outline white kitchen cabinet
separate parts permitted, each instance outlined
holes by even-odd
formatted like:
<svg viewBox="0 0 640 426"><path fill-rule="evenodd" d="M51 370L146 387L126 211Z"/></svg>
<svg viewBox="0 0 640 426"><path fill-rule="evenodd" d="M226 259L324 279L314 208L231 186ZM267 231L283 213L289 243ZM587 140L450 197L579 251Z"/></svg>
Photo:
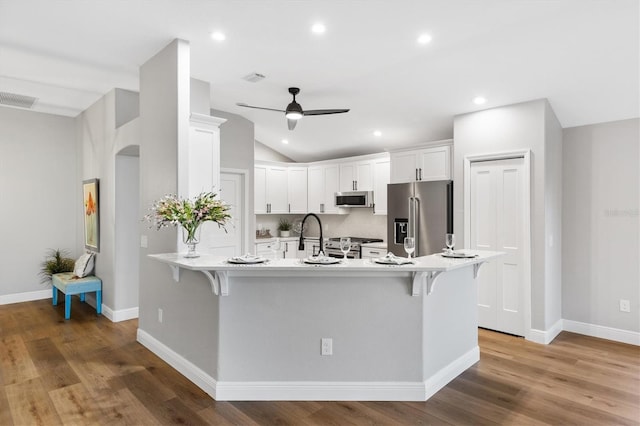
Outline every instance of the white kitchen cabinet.
<svg viewBox="0 0 640 426"><path fill-rule="evenodd" d="M387 215L387 186L390 182L390 159L388 158L381 159L375 160L373 167L374 183L373 192L374 190L374 206L373 213L377 215Z"/></svg>
<svg viewBox="0 0 640 426"><path fill-rule="evenodd" d="M307 206L309 212L318 213L339 214L344 213L343 209L335 207L335 193L339 191L339 168L337 164L323 164L309 167L308 171L307 198L308 202Z"/></svg>
<svg viewBox="0 0 640 426"><path fill-rule="evenodd" d="M267 168L267 184L266 191L267 197L268 213L280 214L289 212L288 195L288 172L287 167L271 166Z"/></svg>
<svg viewBox="0 0 640 426"><path fill-rule="evenodd" d="M451 146L438 146L440 147L427 148L407 151L395 152L391 153L390 173L391 179L391 183L403 183L417 181L424 181L447 180L451 179Z"/></svg>
<svg viewBox="0 0 640 426"><path fill-rule="evenodd" d="M278 214L295 213L302 214L307 212L307 167L302 166L268 165L257 164L254 168L254 208L256 214Z"/></svg>
<svg viewBox="0 0 640 426"><path fill-rule="evenodd" d="M374 183L373 180L373 172L374 164L373 160L365 160L356 162L344 163L340 164L340 192L355 191L369 191L373 190Z"/></svg>
<svg viewBox="0 0 640 426"><path fill-rule="evenodd" d="M307 167L288 167L287 171L288 175L288 213L296 213L303 214L307 213L307 178L308 180L307 171Z"/></svg>
<svg viewBox="0 0 640 426"><path fill-rule="evenodd" d="M274 254L277 259L287 258L303 258L307 255L305 250L298 251L298 244L299 240L296 238L288 238L286 239L280 239L280 245L274 253L275 245L277 243L275 239L255 243L255 255L263 257L273 260Z"/></svg>
<svg viewBox="0 0 640 426"><path fill-rule="evenodd" d="M257 165L254 168L254 208L255 214L264 214L268 213L267 190L267 166Z"/></svg>

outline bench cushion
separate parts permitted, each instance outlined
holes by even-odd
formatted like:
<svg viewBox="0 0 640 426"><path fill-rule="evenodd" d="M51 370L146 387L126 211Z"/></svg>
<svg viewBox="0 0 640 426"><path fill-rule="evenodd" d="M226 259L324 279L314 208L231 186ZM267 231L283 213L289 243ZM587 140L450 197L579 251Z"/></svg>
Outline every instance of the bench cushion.
<svg viewBox="0 0 640 426"><path fill-rule="evenodd" d="M76 294L101 290L101 281L98 277L92 276L88 276L80 278L74 278L73 272L66 272L52 275L52 280L53 286L66 294Z"/></svg>

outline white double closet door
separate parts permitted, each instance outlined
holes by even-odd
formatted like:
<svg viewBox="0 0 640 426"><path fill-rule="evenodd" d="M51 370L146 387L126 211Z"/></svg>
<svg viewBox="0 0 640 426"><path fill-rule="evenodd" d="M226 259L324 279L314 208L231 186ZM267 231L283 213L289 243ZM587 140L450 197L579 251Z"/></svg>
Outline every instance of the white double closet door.
<svg viewBox="0 0 640 426"><path fill-rule="evenodd" d="M471 196L470 214L471 220L470 238L471 244L469 248L505 252L506 256L498 258L483 266L478 277L478 314L479 326L521 336L525 335L523 260L524 180L524 158L516 158L503 160L471 162L470 188Z"/></svg>

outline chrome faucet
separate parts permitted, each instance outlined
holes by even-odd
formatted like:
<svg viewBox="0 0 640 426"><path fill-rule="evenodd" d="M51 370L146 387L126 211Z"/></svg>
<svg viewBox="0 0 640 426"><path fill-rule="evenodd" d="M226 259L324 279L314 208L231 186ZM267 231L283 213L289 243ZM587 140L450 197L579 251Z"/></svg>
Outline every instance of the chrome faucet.
<svg viewBox="0 0 640 426"><path fill-rule="evenodd" d="M324 252L323 238L322 229L322 224L320 218L316 214L312 213L308 213L303 219L301 225L300 236L298 250L305 250L303 237L304 231L304 225L306 220L309 216L313 216L317 220L320 230L320 236L319 240L320 248L320 253Z"/></svg>

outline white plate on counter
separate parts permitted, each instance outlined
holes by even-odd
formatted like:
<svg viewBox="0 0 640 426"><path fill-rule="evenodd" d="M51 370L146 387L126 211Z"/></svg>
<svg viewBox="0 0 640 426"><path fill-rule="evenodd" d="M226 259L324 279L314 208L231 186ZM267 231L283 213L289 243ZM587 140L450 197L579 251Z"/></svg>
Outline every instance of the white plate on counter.
<svg viewBox="0 0 640 426"><path fill-rule="evenodd" d="M385 256L380 258L376 258L372 259L374 263L386 265L397 265L412 264L416 263L413 260L406 258L396 256L390 253Z"/></svg>
<svg viewBox="0 0 640 426"><path fill-rule="evenodd" d="M441 253L441 256L447 258L474 258L478 256L475 254L470 253L466 253L462 251L454 251L450 252L445 252Z"/></svg>
<svg viewBox="0 0 640 426"><path fill-rule="evenodd" d="M307 264L320 265L329 265L336 264L341 262L341 259L332 257L308 257L303 259L303 262Z"/></svg>
<svg viewBox="0 0 640 426"><path fill-rule="evenodd" d="M255 256L250 254L247 254L243 256L238 256L227 259L227 262L233 264L256 264L263 263L267 261L267 259L259 256Z"/></svg>

